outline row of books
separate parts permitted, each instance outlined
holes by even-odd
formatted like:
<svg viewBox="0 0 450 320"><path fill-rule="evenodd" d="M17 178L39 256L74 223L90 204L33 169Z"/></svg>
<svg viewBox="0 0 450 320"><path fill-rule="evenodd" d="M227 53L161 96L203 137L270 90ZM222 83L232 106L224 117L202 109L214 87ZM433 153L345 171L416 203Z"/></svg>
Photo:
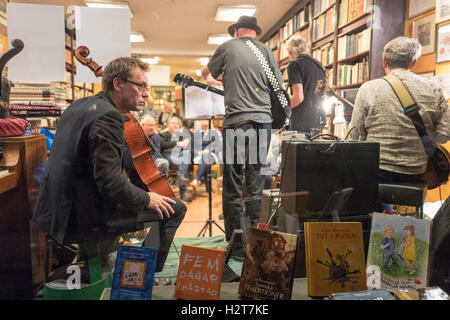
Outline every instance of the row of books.
<svg viewBox="0 0 450 320"><path fill-rule="evenodd" d="M336 26L336 11L334 7L333 7L317 18L313 20L313 41L315 41L331 33L335 30Z"/></svg>
<svg viewBox="0 0 450 320"><path fill-rule="evenodd" d="M342 86L355 84L363 82L369 80L369 74L367 56L361 62L357 62L353 64L337 64L337 86Z"/></svg>
<svg viewBox="0 0 450 320"><path fill-rule="evenodd" d="M338 38L338 55L337 59L339 60L361 53L365 52L370 50L371 44L371 28L366 29L359 33L348 35L343 36Z"/></svg>
<svg viewBox="0 0 450 320"><path fill-rule="evenodd" d="M362 222L304 222L304 248L308 295L312 297L329 297L333 299L369 300L374 299L396 300L389 291L399 291L426 288L429 274L429 260L431 237L431 221L412 217L373 213L369 227L368 251L365 253ZM292 298L294 277L297 264L301 263L299 259L299 231L294 234L271 230L260 224L259 228L249 228L245 246L245 255L240 276L238 293L241 298L269 300L288 300ZM183 245L180 254L174 297L179 299L210 300L220 299L220 295L225 255L225 250L195 246ZM118 250L110 299L151 299L157 252L156 248L120 245Z"/></svg>
<svg viewBox="0 0 450 320"><path fill-rule="evenodd" d="M306 26L309 21L309 17L310 5L308 5L298 13L296 14L289 20L286 23L279 31L279 40L282 41L286 40L293 34L297 31L305 26Z"/></svg>
<svg viewBox="0 0 450 320"><path fill-rule="evenodd" d="M327 45L317 49L312 52L313 57L319 61L325 66L330 64L333 63L334 59L334 47L331 43Z"/></svg>
<svg viewBox="0 0 450 320"><path fill-rule="evenodd" d="M329 8L335 4L337 2L334 0L315 0L314 2L313 17L315 17L322 12L328 8Z"/></svg>
<svg viewBox="0 0 450 320"><path fill-rule="evenodd" d="M339 6L339 21L338 25L341 26L347 23L352 21L365 13L370 11L371 7L373 4L373 0L342 0Z"/></svg>
<svg viewBox="0 0 450 320"><path fill-rule="evenodd" d="M42 105L46 106L51 105L57 105L61 107L66 107L67 103L66 101L67 97L67 93L66 89L58 85L44 84L36 84L30 85L19 83L15 83L10 92L10 105Z"/></svg>

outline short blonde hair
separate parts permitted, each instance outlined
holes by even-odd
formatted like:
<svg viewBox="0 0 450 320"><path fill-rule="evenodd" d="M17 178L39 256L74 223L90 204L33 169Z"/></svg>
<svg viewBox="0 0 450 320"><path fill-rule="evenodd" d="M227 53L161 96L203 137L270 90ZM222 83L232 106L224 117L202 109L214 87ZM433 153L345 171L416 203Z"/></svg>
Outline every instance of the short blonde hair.
<svg viewBox="0 0 450 320"><path fill-rule="evenodd" d="M288 52L292 52L298 55L304 52L308 52L309 50L309 46L303 37L299 35L293 35L288 41L286 45L286 50L287 48Z"/></svg>

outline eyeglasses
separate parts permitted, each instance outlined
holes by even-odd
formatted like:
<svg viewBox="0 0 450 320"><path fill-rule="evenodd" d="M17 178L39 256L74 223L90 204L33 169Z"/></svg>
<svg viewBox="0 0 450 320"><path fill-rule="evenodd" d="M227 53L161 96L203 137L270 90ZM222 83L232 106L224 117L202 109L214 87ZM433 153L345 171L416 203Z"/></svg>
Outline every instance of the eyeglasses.
<svg viewBox="0 0 450 320"><path fill-rule="evenodd" d="M146 83L140 83L127 79L119 78L122 80L133 84L137 86L137 87L140 92L144 92L148 91L148 88Z"/></svg>

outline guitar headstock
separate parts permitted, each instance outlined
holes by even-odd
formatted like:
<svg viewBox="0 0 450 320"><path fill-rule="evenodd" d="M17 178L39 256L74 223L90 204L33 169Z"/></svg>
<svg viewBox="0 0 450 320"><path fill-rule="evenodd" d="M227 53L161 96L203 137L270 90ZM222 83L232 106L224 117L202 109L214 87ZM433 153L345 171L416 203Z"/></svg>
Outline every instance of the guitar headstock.
<svg viewBox="0 0 450 320"><path fill-rule="evenodd" d="M191 77L185 74L179 73L177 73L173 80L176 83L186 88L190 86L191 86L194 81L195 80Z"/></svg>

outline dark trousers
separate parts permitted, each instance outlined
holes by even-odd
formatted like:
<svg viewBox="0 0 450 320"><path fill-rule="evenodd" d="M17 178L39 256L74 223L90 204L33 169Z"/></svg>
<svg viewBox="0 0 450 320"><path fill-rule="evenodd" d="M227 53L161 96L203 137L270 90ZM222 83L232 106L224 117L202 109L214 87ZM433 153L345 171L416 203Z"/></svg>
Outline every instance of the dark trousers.
<svg viewBox="0 0 450 320"><path fill-rule="evenodd" d="M267 152L271 137L271 124L262 124L251 122L243 125L225 129L223 136L223 159L224 163L223 174L223 181L222 204L225 226L225 236L226 240L230 240L233 230L241 228L240 218L243 216L249 217L251 226L256 226L259 219L261 203L261 197L266 176L260 174L260 169L266 160ZM257 135L253 138L248 136L240 140L233 137L242 133L248 134L252 130ZM261 136L260 130L266 132L266 137ZM266 150L261 153L260 150Z"/></svg>
<svg viewBox="0 0 450 320"><path fill-rule="evenodd" d="M185 205L182 201L177 198L170 198L176 201L176 203L171 205L174 210L174 214L168 218L164 217L161 221L156 211L151 210L147 210L142 214L139 215L139 220L142 222L146 222L159 221L159 244L156 268L156 272L162 271L165 262L167 257L170 250L171 245L176 232L179 226L183 220L187 209Z"/></svg>

